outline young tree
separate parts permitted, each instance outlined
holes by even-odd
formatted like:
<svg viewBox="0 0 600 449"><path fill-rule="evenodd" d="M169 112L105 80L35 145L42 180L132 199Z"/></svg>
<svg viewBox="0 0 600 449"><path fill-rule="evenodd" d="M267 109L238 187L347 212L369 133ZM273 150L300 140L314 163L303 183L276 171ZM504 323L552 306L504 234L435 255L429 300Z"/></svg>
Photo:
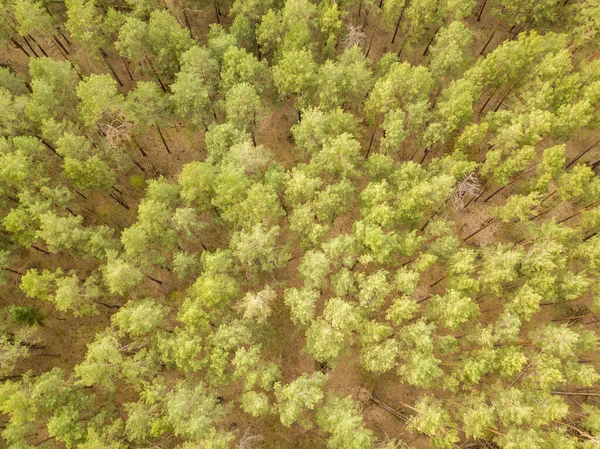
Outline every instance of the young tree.
<svg viewBox="0 0 600 449"><path fill-rule="evenodd" d="M281 97L294 98L299 109L307 105L311 98L315 89L317 81L317 66L311 54L307 49L302 50L292 50L284 52L280 60L277 65L273 67L273 74L274 82Z"/></svg>
<svg viewBox="0 0 600 449"><path fill-rule="evenodd" d="M121 258L114 252L109 252L107 255L107 262L102 268L103 278L106 285L112 294L123 295L141 282L143 275L136 267Z"/></svg>
<svg viewBox="0 0 600 449"><path fill-rule="evenodd" d="M275 393L277 400L277 409L279 413L282 424L289 427L297 421L306 428L310 428L311 424L309 419L305 414L305 410L312 410L320 403L324 396L322 389L326 379L326 375L320 372L316 372L311 375L304 374L294 380L286 385L276 384L275 389Z"/></svg>
<svg viewBox="0 0 600 449"><path fill-rule="evenodd" d="M257 118L260 114L262 107L260 98L254 87L247 83L241 83L234 86L227 92L225 100L225 108L227 120L235 126L238 130L250 133L254 138L255 130L257 126Z"/></svg>
<svg viewBox="0 0 600 449"><path fill-rule="evenodd" d="M371 431L365 427L359 407L351 397L340 398L329 396L326 401L324 407L318 410L317 415L317 423L321 429L332 434L328 439L328 448L333 449L369 449L373 447L373 439Z"/></svg>
<svg viewBox="0 0 600 449"><path fill-rule="evenodd" d="M122 56L149 69L166 92L165 82L171 79L180 68L180 61L181 55L193 46L193 41L190 37L188 30L184 29L167 10L155 10L150 15L148 24L134 17L129 17L120 30L115 46Z"/></svg>
<svg viewBox="0 0 600 449"><path fill-rule="evenodd" d="M290 259L290 254L283 248L278 245L277 240L280 233L279 225L268 228L263 225L257 224L252 229L235 232L232 236L230 242L230 247L246 271L250 273L262 272L269 273L283 266Z"/></svg>

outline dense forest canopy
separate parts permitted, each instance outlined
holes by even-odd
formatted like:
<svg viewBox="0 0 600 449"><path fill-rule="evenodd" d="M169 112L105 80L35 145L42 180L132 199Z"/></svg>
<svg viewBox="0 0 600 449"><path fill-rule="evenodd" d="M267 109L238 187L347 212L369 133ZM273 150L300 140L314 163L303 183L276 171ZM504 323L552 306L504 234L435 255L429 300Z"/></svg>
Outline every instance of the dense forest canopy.
<svg viewBox="0 0 600 449"><path fill-rule="evenodd" d="M0 7L0 448L134 449L294 449L600 449L599 325L600 316L600 0L64 0L4 0Z"/></svg>

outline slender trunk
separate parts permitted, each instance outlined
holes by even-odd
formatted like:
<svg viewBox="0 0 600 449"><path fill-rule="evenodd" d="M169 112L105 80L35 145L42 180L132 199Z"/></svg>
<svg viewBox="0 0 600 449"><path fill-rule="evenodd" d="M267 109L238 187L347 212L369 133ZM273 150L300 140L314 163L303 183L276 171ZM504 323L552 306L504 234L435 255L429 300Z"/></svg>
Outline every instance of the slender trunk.
<svg viewBox="0 0 600 449"><path fill-rule="evenodd" d="M48 55L41 45L40 45L34 37L30 34L29 37L39 48L45 57L48 57Z"/></svg>
<svg viewBox="0 0 600 449"><path fill-rule="evenodd" d="M381 20L379 19L376 26L375 25L374 30L369 41L369 42L365 56L366 57L368 57L369 54L372 46L372 43L376 34L378 27L379 29L379 24Z"/></svg>
<svg viewBox="0 0 600 449"><path fill-rule="evenodd" d="M447 275L446 275L442 277L436 281L434 283L430 284L430 288L434 287L435 286L448 277Z"/></svg>
<svg viewBox="0 0 600 449"><path fill-rule="evenodd" d="M600 144L600 141L598 141L586 149L582 151L576 156L566 165L565 169L569 168L573 165L586 154L594 148L599 144Z"/></svg>
<svg viewBox="0 0 600 449"><path fill-rule="evenodd" d="M116 72L110 63L107 57L107 54L100 48L99 47L99 52L104 62L109 69L115 79L121 87L124 86L123 82L121 81Z"/></svg>
<svg viewBox="0 0 600 449"><path fill-rule="evenodd" d="M94 302L105 307L110 308L116 309L120 309L122 307L119 305L114 305L105 303L101 301L95 300L94 301Z"/></svg>
<svg viewBox="0 0 600 449"><path fill-rule="evenodd" d="M465 238L462 240L465 242L469 239L473 237L479 233L484 230L491 225L497 222L497 219L490 219L490 220L477 230L475 231Z"/></svg>
<svg viewBox="0 0 600 449"><path fill-rule="evenodd" d="M16 270L14 270L8 267L3 267L4 270L17 275L23 276L25 274Z"/></svg>
<svg viewBox="0 0 600 449"><path fill-rule="evenodd" d="M168 146L161 130L157 123L155 126L165 147L168 154L172 153L171 152Z"/></svg>
<svg viewBox="0 0 600 449"><path fill-rule="evenodd" d="M220 13L216 0L214 0L213 3L215 11L216 20L217 24L220 24L220 17L219 19Z"/></svg>
<svg viewBox="0 0 600 449"><path fill-rule="evenodd" d="M430 111L433 111L437 102L438 97L442 89L440 86L436 92L434 96L432 104L430 108Z"/></svg>
<svg viewBox="0 0 600 449"><path fill-rule="evenodd" d="M150 61L147 55L144 52L144 56L148 65L157 79L160 85L162 90L166 93L167 91L165 86L157 72Z"/></svg>
<svg viewBox="0 0 600 449"><path fill-rule="evenodd" d="M406 0L404 4L397 22L396 25L392 40L391 39L391 43L392 45L395 41L403 16L404 13L408 3L408 0Z"/></svg>
<svg viewBox="0 0 600 449"><path fill-rule="evenodd" d="M66 55L69 55L70 53L58 38L57 36L52 36L52 38L59 46L63 50Z"/></svg>
<svg viewBox="0 0 600 449"><path fill-rule="evenodd" d="M511 39L511 41L515 39L521 31L522 30L524 26L522 24L515 32L512 36Z"/></svg>
<svg viewBox="0 0 600 449"><path fill-rule="evenodd" d="M400 58L403 51L403 49L407 41L405 40L404 40L397 54L397 57Z"/></svg>
<svg viewBox="0 0 600 449"><path fill-rule="evenodd" d="M195 40L194 36L193 31L190 25L189 19L187 13L187 12L184 8L183 11L184 21L186 25L186 26L188 29L193 40L194 38Z"/></svg>
<svg viewBox="0 0 600 449"><path fill-rule="evenodd" d="M43 253L44 254L48 255L51 253L35 245L31 245L31 247L39 252Z"/></svg>
<svg viewBox="0 0 600 449"><path fill-rule="evenodd" d="M127 210L128 210L131 208L113 193L109 193L109 196L113 199L124 208Z"/></svg>
<svg viewBox="0 0 600 449"><path fill-rule="evenodd" d="M67 44L67 45L71 45L71 42L69 40L60 28L58 28L58 30L60 34L63 38Z"/></svg>
<svg viewBox="0 0 600 449"><path fill-rule="evenodd" d="M39 56L35 51L25 36L23 36L23 39L35 57L39 57Z"/></svg>
<svg viewBox="0 0 600 449"><path fill-rule="evenodd" d="M84 199L87 200L87 196L82 193L76 189L74 189L75 192Z"/></svg>
<svg viewBox="0 0 600 449"><path fill-rule="evenodd" d="M12 37L10 39L16 47L22 51L28 58L31 57L29 53L25 50L21 44Z"/></svg>
<svg viewBox="0 0 600 449"><path fill-rule="evenodd" d="M379 125L380 119L378 119L375 124L374 127L370 141L367 152L366 151L365 160L369 156L372 146L377 129L378 125Z"/></svg>
<svg viewBox="0 0 600 449"><path fill-rule="evenodd" d="M481 19L482 14L487 3L487 0L484 0L484 1L480 10L477 17L477 21L478 23Z"/></svg>
<svg viewBox="0 0 600 449"><path fill-rule="evenodd" d="M62 159L64 157L57 153L56 149L51 145L44 139L40 139L44 146L45 146L56 155Z"/></svg>
<svg viewBox="0 0 600 449"><path fill-rule="evenodd" d="M123 63L125 67L129 77L131 81L134 81L134 79L132 75L126 60L124 57L121 57Z"/></svg>
<svg viewBox="0 0 600 449"><path fill-rule="evenodd" d="M435 31L433 35L427 45L423 53L423 56L426 56L428 53L430 47L434 40L436 36L439 31L440 27L438 27Z"/></svg>
<svg viewBox="0 0 600 449"><path fill-rule="evenodd" d="M57 41L52 40L52 42L59 53L65 60L69 61L67 54L65 54L61 47L55 42Z"/></svg>
<svg viewBox="0 0 600 449"><path fill-rule="evenodd" d="M423 156L420 161L419 163L422 165L430 151L428 148L425 148Z"/></svg>
<svg viewBox="0 0 600 449"><path fill-rule="evenodd" d="M147 278L159 285L162 285L163 283L163 282L159 280L148 275L146 275Z"/></svg>
<svg viewBox="0 0 600 449"><path fill-rule="evenodd" d="M481 115L483 111L488 104L494 96L498 90L499 90L500 86L497 86L494 91L489 97L479 111L479 115Z"/></svg>
<svg viewBox="0 0 600 449"><path fill-rule="evenodd" d="M510 87L502 99L496 106L494 109L494 112L498 112L498 110L504 103L504 102L508 97L513 90L517 85L517 83L516 83L511 86Z"/></svg>
<svg viewBox="0 0 600 449"><path fill-rule="evenodd" d="M143 155L141 156L147 157L147 154L135 139L132 136L132 141L137 148L140 152Z"/></svg>
<svg viewBox="0 0 600 449"><path fill-rule="evenodd" d="M483 200L483 202L487 202L498 193L500 192L507 187L511 185L521 178L523 176L528 173L534 169L539 165L535 164L534 166L518 175L505 185L499 188L493 192L493 193Z"/></svg>
<svg viewBox="0 0 600 449"><path fill-rule="evenodd" d="M147 171L134 159L132 159L133 163L143 172Z"/></svg>
<svg viewBox="0 0 600 449"><path fill-rule="evenodd" d="M63 56L68 60L69 51L68 51L56 36L52 36L52 39L55 44L56 44L59 51L62 51Z"/></svg>
<svg viewBox="0 0 600 449"><path fill-rule="evenodd" d="M501 23L499 20L488 40L480 52L480 55L483 55L488 46L491 42Z"/></svg>

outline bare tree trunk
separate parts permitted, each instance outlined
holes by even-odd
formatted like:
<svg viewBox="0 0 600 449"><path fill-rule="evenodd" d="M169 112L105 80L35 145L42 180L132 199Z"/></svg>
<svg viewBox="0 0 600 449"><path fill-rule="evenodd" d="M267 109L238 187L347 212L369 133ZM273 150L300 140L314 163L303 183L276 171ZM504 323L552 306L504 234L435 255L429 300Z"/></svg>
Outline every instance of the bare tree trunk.
<svg viewBox="0 0 600 449"><path fill-rule="evenodd" d="M435 30L434 34L427 45L423 53L423 56L426 56L428 53L429 49L435 38L440 29L440 27L439 27Z"/></svg>
<svg viewBox="0 0 600 449"><path fill-rule="evenodd" d="M220 11L217 4L216 0L213 0L213 3L215 11L216 18L217 24L220 24L220 18L219 20L220 12Z"/></svg>
<svg viewBox="0 0 600 449"><path fill-rule="evenodd" d="M486 198L482 202L487 202L492 198L498 193L505 189L507 187L511 185L521 178L523 176L531 171L536 168L539 164L535 164L534 166L528 169L520 174L514 178L509 182L503 186L500 187L490 195Z"/></svg>
<svg viewBox="0 0 600 449"><path fill-rule="evenodd" d="M480 55L484 55L483 54L491 42L501 23L500 19L493 31L488 40L480 52Z"/></svg>
<svg viewBox="0 0 600 449"><path fill-rule="evenodd" d="M482 14L487 3L487 0L484 0L484 1L480 10L477 17L477 21L478 23L481 19Z"/></svg>
<svg viewBox="0 0 600 449"><path fill-rule="evenodd" d="M488 219L485 224L477 230L470 234L470 235L463 239L463 242L465 242L469 239L473 237L479 233L484 230L491 225L497 222L497 219Z"/></svg>
<svg viewBox="0 0 600 449"><path fill-rule="evenodd" d="M586 154L594 148L599 144L600 144L600 141L598 141L586 149L582 151L576 156L566 165L565 169L569 168L573 165Z"/></svg>
<svg viewBox="0 0 600 449"><path fill-rule="evenodd" d="M113 76L121 87L125 85L122 82L119 78L116 72L110 63L107 57L107 55L102 48L99 48L99 52L104 62L109 69Z"/></svg>
<svg viewBox="0 0 600 449"><path fill-rule="evenodd" d="M164 146L165 146L167 153L169 153L170 155L171 152L168 146L161 130L157 123L155 126L160 136Z"/></svg>
<svg viewBox="0 0 600 449"><path fill-rule="evenodd" d="M39 57L39 56L33 48L25 36L23 36L23 39L35 57Z"/></svg>
<svg viewBox="0 0 600 449"><path fill-rule="evenodd" d="M134 81L134 79L132 75L126 60L124 57L121 57L123 63L125 67L129 77L131 81Z"/></svg>
<svg viewBox="0 0 600 449"><path fill-rule="evenodd" d="M498 90L499 90L500 86L497 86L494 91L489 97L479 111L479 115L481 115L483 111L488 104L494 96Z"/></svg>
<svg viewBox="0 0 600 449"><path fill-rule="evenodd" d="M57 43L60 48L62 49L65 54L65 55L69 55L70 53L58 38L57 36L52 36L53 41Z"/></svg>
<svg viewBox="0 0 600 449"><path fill-rule="evenodd" d="M183 11L184 21L189 31L192 38L192 39L196 39L194 37L193 31L190 24L186 9L184 7Z"/></svg>
<svg viewBox="0 0 600 449"><path fill-rule="evenodd" d="M43 253L44 254L48 255L51 253L35 245L31 245L31 247L39 252Z"/></svg>
<svg viewBox="0 0 600 449"><path fill-rule="evenodd" d="M395 30L392 38L391 43L392 44L394 43L398 32L401 21L409 0L406 0L404 4L400 15L396 24Z"/></svg>
<svg viewBox="0 0 600 449"><path fill-rule="evenodd" d="M25 50L21 44L12 37L10 39L16 47L17 48L21 50L27 57L30 57L30 54Z"/></svg>
<svg viewBox="0 0 600 449"><path fill-rule="evenodd" d="M374 139L374 137L376 133L378 125L379 125L380 119L378 119L375 124L366 154L365 155L365 159L367 159L370 153Z"/></svg>
<svg viewBox="0 0 600 449"><path fill-rule="evenodd" d="M109 196L112 198L124 208L127 210L130 210L130 207L122 200L114 194L113 193L109 193Z"/></svg>
<svg viewBox="0 0 600 449"><path fill-rule="evenodd" d="M43 48L32 35L29 35L29 37L39 48L42 52L45 57L48 57L48 55L44 49Z"/></svg>

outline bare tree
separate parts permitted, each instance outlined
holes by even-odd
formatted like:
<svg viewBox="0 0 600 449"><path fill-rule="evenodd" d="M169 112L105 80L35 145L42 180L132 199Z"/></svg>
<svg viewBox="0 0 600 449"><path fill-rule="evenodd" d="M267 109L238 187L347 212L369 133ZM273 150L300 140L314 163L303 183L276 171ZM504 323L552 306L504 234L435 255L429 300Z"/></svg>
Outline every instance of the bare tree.
<svg viewBox="0 0 600 449"><path fill-rule="evenodd" d="M251 432L251 425L245 431L240 440L236 445L234 449L253 449L254 445L262 441L263 437L260 435L253 435Z"/></svg>
<svg viewBox="0 0 600 449"><path fill-rule="evenodd" d="M461 181L457 182L453 192L452 197L453 206L455 210L462 210L465 206L465 201L476 196L480 193L481 187L479 181L473 172L468 175Z"/></svg>
<svg viewBox="0 0 600 449"><path fill-rule="evenodd" d="M105 111L102 121L98 123L99 128L105 136L108 144L111 146L116 146L121 142L126 141L130 139L133 127L133 122L129 120L117 109L113 109L109 111Z"/></svg>
<svg viewBox="0 0 600 449"><path fill-rule="evenodd" d="M358 27L351 24L347 24L346 26L348 30L348 34L343 38L342 43L344 47L349 49L355 45L362 46L362 45L366 38L366 34Z"/></svg>

